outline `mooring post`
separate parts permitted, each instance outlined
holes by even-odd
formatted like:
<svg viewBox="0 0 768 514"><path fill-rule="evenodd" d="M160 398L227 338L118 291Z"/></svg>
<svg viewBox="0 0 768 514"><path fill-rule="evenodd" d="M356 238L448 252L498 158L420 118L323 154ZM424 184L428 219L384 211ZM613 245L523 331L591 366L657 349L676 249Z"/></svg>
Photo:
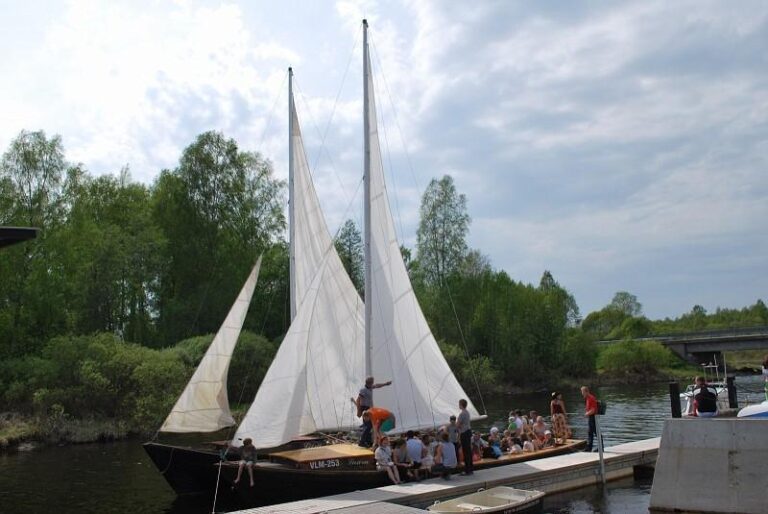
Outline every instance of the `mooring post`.
<svg viewBox="0 0 768 514"><path fill-rule="evenodd" d="M681 418L681 407L680 398L679 385L677 381L670 381L669 384L670 404L671 408L671 414L673 418Z"/></svg>
<svg viewBox="0 0 768 514"><path fill-rule="evenodd" d="M729 407L734 409L739 407L738 406L737 392L735 384L734 376L727 376L726 381L727 385L728 395Z"/></svg>

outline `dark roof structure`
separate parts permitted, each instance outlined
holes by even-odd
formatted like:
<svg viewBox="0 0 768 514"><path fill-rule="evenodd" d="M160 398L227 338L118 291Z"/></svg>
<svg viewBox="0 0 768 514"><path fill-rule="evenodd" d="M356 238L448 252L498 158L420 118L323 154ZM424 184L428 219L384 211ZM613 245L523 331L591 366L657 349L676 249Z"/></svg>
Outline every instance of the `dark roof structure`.
<svg viewBox="0 0 768 514"><path fill-rule="evenodd" d="M38 232L38 228L18 227L0 227L0 248L2 248L28 240L36 238Z"/></svg>

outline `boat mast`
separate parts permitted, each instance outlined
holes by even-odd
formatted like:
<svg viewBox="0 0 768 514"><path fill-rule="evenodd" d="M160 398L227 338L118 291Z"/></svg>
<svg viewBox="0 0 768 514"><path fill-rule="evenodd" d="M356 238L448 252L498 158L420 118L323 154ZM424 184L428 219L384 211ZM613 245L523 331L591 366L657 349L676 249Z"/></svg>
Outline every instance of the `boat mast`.
<svg viewBox="0 0 768 514"><path fill-rule="evenodd" d="M293 78L293 72L291 67L288 68L289 108L288 124L289 138L289 244L289 289L290 319L292 323L296 315L296 301L295 294L296 290L295 275L295 236L294 191L294 173L293 126L295 109L292 84Z"/></svg>
<svg viewBox="0 0 768 514"><path fill-rule="evenodd" d="M370 187L370 169L371 165L370 152L370 129L369 108L369 73L368 28L367 20L363 19L363 59L364 81L364 100L363 104L364 114L364 231L365 283L364 294L365 316L365 343L364 352L366 377L372 376L371 345L372 294L371 279L371 236Z"/></svg>

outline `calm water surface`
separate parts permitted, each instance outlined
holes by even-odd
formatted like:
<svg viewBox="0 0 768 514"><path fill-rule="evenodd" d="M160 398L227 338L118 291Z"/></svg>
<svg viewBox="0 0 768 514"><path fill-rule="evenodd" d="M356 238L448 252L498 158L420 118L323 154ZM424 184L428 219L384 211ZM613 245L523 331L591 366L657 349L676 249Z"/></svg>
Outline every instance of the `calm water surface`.
<svg viewBox="0 0 768 514"><path fill-rule="evenodd" d="M145 454L139 441L126 441L115 443L41 448L7 454L0 452L0 512L7 514L54 513L68 514L81 513L145 513L200 514L211 512L213 498L177 498ZM608 402L608 410L601 420L606 446L659 436L665 418L669 416L670 407L666 384L603 387L597 391L599 397ZM617 513L648 512L651 480L637 481L630 479L609 483L605 490L593 487L546 497L544 506L545 512L562 514L569 513ZM518 408L548 413L549 392L486 398L488 419L477 427L505 426L509 410ZM586 437L586 421L583 416L583 401L577 391L563 391L570 422L577 438ZM757 391L761 385L759 377L737 377L737 385ZM761 401L761 394L751 394L752 403ZM230 510L232 506L218 505L217 511ZM740 402L744 403L747 395L740 394Z"/></svg>

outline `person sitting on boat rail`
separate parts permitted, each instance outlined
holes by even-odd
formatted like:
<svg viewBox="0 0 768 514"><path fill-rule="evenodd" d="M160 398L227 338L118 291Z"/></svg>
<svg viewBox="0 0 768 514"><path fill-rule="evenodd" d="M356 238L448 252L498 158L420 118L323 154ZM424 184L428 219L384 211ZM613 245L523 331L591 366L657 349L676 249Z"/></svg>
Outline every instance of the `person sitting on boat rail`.
<svg viewBox="0 0 768 514"><path fill-rule="evenodd" d="M489 432L488 439L489 450L494 458L499 458L503 453L501 447L501 437L499 434L499 429L496 427L492 427Z"/></svg>
<svg viewBox="0 0 768 514"><path fill-rule="evenodd" d="M422 459L426 456L427 451L421 439L417 438L413 430L409 430L406 434L406 445L408 458L411 464L411 468L415 470L419 469L422 465Z"/></svg>
<svg viewBox="0 0 768 514"><path fill-rule="evenodd" d="M522 417L522 410L518 409L510 412L510 420L508 428L511 431L514 438L519 439L523 432L524 427L525 423Z"/></svg>
<svg viewBox="0 0 768 514"><path fill-rule="evenodd" d="M435 473L440 473L442 477L447 480L450 479L450 474L457 466L458 462L455 444L450 441L450 435L446 432L442 432L440 435L440 440L439 444L436 448L434 457L435 465L431 470Z"/></svg>
<svg viewBox="0 0 768 514"><path fill-rule="evenodd" d="M392 443L393 452L392 453L393 459L400 473L405 473L405 474L409 480L415 477L410 470L412 464L408 456L406 441L405 439L399 438Z"/></svg>
<svg viewBox="0 0 768 514"><path fill-rule="evenodd" d="M714 417L718 415L717 402L717 393L715 389L706 384L706 380L702 375L695 378L696 385L696 389L694 389L694 412L697 417Z"/></svg>
<svg viewBox="0 0 768 514"><path fill-rule="evenodd" d="M474 432L471 440L472 446L472 457L474 461L478 461L483 458L485 449L489 446L488 442L484 440L479 432Z"/></svg>
<svg viewBox="0 0 768 514"><path fill-rule="evenodd" d="M250 479L250 487L254 487L254 483L253 466L257 458L256 450L253 444L251 438L245 438L243 441L243 446L239 449L241 458L236 479L234 480L234 484L238 484L240 480L244 467L247 467Z"/></svg>
<svg viewBox="0 0 768 514"><path fill-rule="evenodd" d="M533 441L529 440L528 436L524 434L521 438L523 443L522 447L522 451L527 453L528 452L533 452L537 450Z"/></svg>
<svg viewBox="0 0 768 514"><path fill-rule="evenodd" d="M373 407L374 406L373 399L373 389L384 387L392 384L392 382L390 381L378 384L374 383L374 377L367 377L365 383L364 387L360 389L357 399L352 399L352 401L357 407L357 416L361 417L363 412Z"/></svg>
<svg viewBox="0 0 768 514"><path fill-rule="evenodd" d="M539 447L541 447L545 441L545 433L549 430L542 416L538 416L535 421L532 427L533 428L533 432L539 444Z"/></svg>
<svg viewBox="0 0 768 514"><path fill-rule="evenodd" d="M389 438L386 436L382 436L379 447L376 449L375 454L376 466L378 470L386 470L387 473L390 479L394 484L398 484L401 482L398 470L396 465L392 459L392 452L389 443Z"/></svg>

